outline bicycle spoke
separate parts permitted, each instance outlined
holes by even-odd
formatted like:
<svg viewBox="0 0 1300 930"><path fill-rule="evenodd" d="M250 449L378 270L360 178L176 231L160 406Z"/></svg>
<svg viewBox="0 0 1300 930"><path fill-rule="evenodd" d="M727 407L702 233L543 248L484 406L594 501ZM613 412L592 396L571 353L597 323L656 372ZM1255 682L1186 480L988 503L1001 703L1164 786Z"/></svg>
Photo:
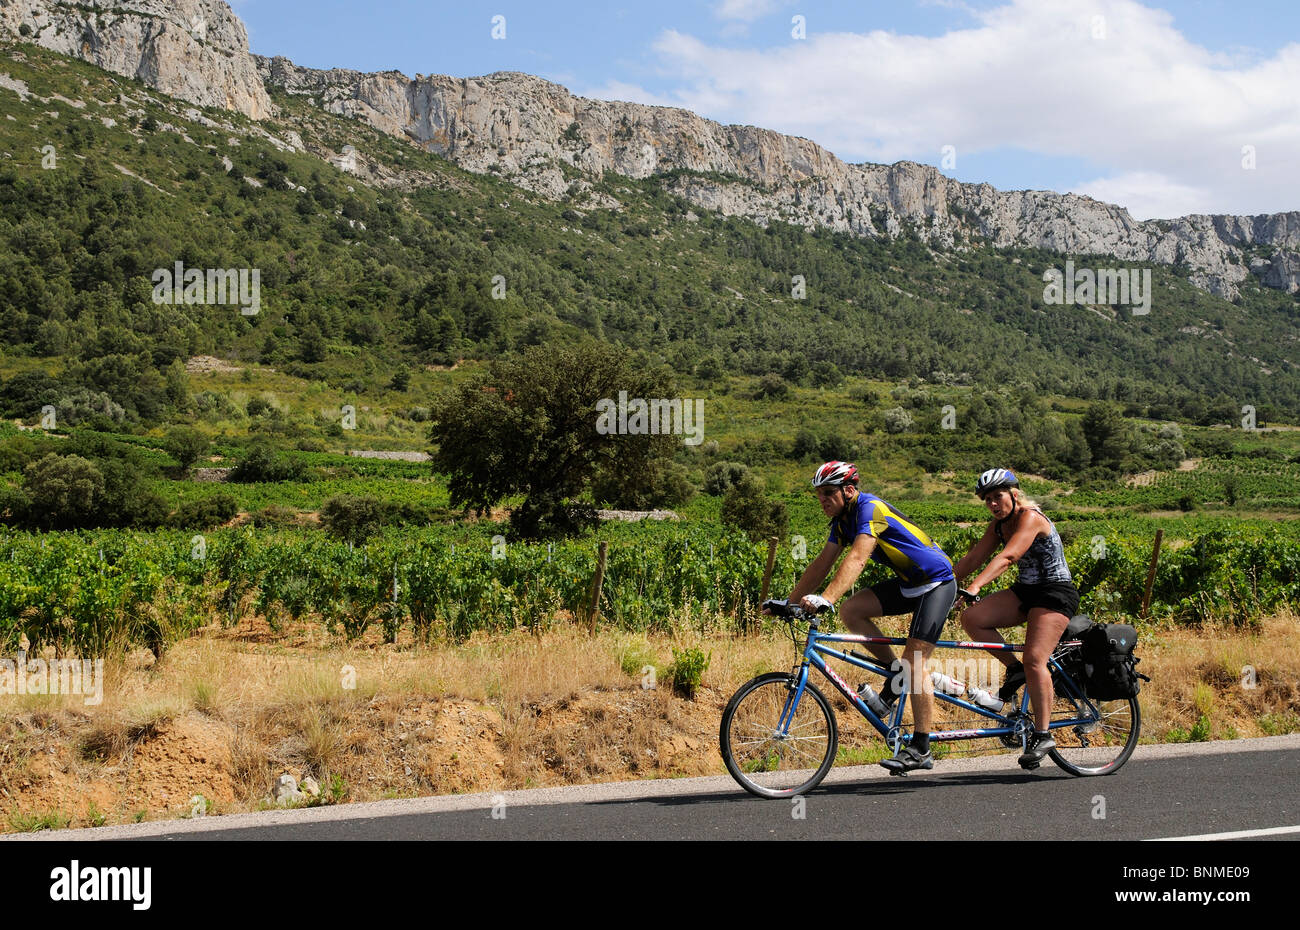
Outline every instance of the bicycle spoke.
<svg viewBox="0 0 1300 930"><path fill-rule="evenodd" d="M833 717L823 695L809 684L791 712L789 677L771 674L750 682L733 698L724 714L721 737L724 758L732 775L749 791L767 797L785 797L816 785L833 762L835 739ZM789 724L782 733L777 731L782 718Z"/></svg>

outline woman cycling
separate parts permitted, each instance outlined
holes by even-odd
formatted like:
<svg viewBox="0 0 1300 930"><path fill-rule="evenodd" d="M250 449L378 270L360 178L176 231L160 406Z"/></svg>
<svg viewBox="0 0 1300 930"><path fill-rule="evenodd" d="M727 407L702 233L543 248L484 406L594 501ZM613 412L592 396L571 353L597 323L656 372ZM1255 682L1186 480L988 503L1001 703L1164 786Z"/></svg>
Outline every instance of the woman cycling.
<svg viewBox="0 0 1300 930"><path fill-rule="evenodd" d="M1013 472L996 467L980 475L975 490L994 518L981 538L953 569L960 584L983 565L972 583L958 594L972 602L980 590L1015 564L1019 567L1018 579L1009 590L999 591L964 610L961 623L975 642L1005 642L997 629L1028 623L1022 664L1009 652L994 653L1008 668L1008 675L999 695L1008 701L1020 682L1024 681L1033 712L1035 732L1019 762L1023 767L1034 768L1055 745L1049 730L1053 690L1047 662L1079 604L1079 595L1064 559L1062 542L1053 524L1042 513L1037 504L1025 497Z"/></svg>

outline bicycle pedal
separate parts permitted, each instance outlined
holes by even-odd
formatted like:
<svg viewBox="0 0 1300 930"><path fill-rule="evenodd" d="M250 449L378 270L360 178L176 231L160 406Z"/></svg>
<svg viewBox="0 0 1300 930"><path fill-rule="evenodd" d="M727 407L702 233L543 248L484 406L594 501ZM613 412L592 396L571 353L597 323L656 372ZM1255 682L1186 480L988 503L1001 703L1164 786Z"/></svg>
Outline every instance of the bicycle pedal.
<svg viewBox="0 0 1300 930"><path fill-rule="evenodd" d="M891 776L904 777L908 775L908 771L900 770L894 770L889 770Z"/></svg>
<svg viewBox="0 0 1300 930"><path fill-rule="evenodd" d="M1030 771L1034 770L1040 767L1041 763L1039 762L1034 762L1032 763L1021 763L1021 768L1025 770Z"/></svg>

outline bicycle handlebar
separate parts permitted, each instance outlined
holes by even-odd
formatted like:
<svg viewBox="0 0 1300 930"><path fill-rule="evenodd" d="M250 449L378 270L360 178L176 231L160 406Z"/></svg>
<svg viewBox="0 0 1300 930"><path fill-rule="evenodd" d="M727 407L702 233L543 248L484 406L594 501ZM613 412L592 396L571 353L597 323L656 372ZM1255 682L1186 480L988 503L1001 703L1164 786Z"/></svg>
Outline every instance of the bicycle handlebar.
<svg viewBox="0 0 1300 930"><path fill-rule="evenodd" d="M808 611L798 604L792 604L786 599L769 599L761 605L762 609L774 616L791 621L807 621L818 615L834 612L834 606L830 605L815 612Z"/></svg>
<svg viewBox="0 0 1300 930"><path fill-rule="evenodd" d="M792 604L786 599L770 599L762 603L761 608L773 616L788 620L807 621L813 617L835 612L834 604L814 612L809 612L798 604ZM979 602L982 598L977 594L971 594L964 589L959 589L955 608L964 599L969 606Z"/></svg>

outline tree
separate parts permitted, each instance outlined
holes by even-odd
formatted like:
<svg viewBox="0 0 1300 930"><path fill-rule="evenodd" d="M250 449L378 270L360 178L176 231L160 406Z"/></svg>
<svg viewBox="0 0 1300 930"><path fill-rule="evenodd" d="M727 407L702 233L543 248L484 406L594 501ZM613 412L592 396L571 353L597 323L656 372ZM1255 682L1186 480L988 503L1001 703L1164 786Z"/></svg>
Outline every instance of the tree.
<svg viewBox="0 0 1300 930"><path fill-rule="evenodd" d="M38 415L42 406L54 404L64 388L61 382L38 370L34 370L17 374L0 388L0 415L7 417L15 417L26 418Z"/></svg>
<svg viewBox="0 0 1300 930"><path fill-rule="evenodd" d="M303 329L300 335L299 344L300 357L302 361L309 363L321 362L325 359L327 352L326 342L320 329L315 323L309 323Z"/></svg>
<svg viewBox="0 0 1300 930"><path fill-rule="evenodd" d="M165 434L163 448L180 463L182 472L186 472L208 451L209 441L206 436L197 430L185 427L174 427Z"/></svg>
<svg viewBox="0 0 1300 930"><path fill-rule="evenodd" d="M742 463L722 461L714 463L710 468L705 478L704 485L704 493L714 496L722 496L749 474L749 467Z"/></svg>
<svg viewBox="0 0 1300 930"><path fill-rule="evenodd" d="M452 504L482 511L509 495L522 494L526 500L511 514L512 531L527 538L577 531L594 517L590 507L574 505L597 479L607 487L611 481L636 487L659 486L676 441L671 435L649 433L647 418L634 418L635 401L673 397L667 374L636 363L625 350L590 340L571 346L537 346L493 363L488 371L439 396L432 405L433 468L450 476L449 488ZM623 403L624 414L601 415Z"/></svg>
<svg viewBox="0 0 1300 930"><path fill-rule="evenodd" d="M834 362L822 361L814 364L810 371L810 378L813 384L818 387L835 388L844 382L844 375Z"/></svg>
<svg viewBox="0 0 1300 930"><path fill-rule="evenodd" d="M913 420L910 414L901 407L894 407L884 413L884 424L887 431L895 434L904 432L912 426Z"/></svg>
<svg viewBox="0 0 1300 930"><path fill-rule="evenodd" d="M32 523L43 528L56 529L73 527L87 522L87 515L97 510L101 504L105 488L104 475L94 462L76 455L60 456L52 453L26 467L23 489L29 501L29 518Z"/></svg>
<svg viewBox="0 0 1300 930"><path fill-rule="evenodd" d="M746 474L725 494L721 510L721 518L724 525L735 526L746 532L750 539L754 541L771 536L783 537L789 524L784 502L769 500L757 478L752 474Z"/></svg>
<svg viewBox="0 0 1300 930"><path fill-rule="evenodd" d="M1082 426L1091 455L1092 465L1116 472L1121 471L1130 447L1129 430L1116 405L1103 402L1097 402L1089 406L1083 417Z"/></svg>

